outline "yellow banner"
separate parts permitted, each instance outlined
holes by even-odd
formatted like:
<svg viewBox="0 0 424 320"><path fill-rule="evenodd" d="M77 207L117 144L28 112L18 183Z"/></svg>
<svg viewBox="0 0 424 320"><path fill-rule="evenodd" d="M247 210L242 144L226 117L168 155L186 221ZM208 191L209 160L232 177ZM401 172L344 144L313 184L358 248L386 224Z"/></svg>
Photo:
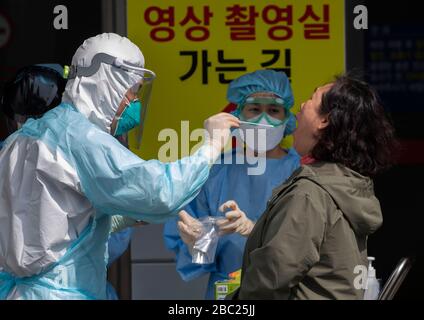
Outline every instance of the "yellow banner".
<svg viewBox="0 0 424 320"><path fill-rule="evenodd" d="M239 1L217 0L211 1L193 0L128 0L128 37L140 47L145 57L147 68L152 70L157 74L146 120L141 151L136 151L144 159L157 158L159 148L166 143L158 139L159 134L163 128L174 128L181 138L181 130L192 130L203 127L203 121L208 117L222 110L227 106L226 93L228 82L246 73L261 69L272 69L284 71L290 77L295 99L295 105L291 112L297 112L301 103L307 99L316 87L332 80L333 76L344 71L345 48L344 37L344 0L313 0L261 1L249 0ZM178 157L187 156L188 148L181 148ZM291 146L291 137L284 141L283 145ZM183 120L189 120L189 129L186 125L181 129ZM197 141L191 141L190 146L194 145Z"/></svg>

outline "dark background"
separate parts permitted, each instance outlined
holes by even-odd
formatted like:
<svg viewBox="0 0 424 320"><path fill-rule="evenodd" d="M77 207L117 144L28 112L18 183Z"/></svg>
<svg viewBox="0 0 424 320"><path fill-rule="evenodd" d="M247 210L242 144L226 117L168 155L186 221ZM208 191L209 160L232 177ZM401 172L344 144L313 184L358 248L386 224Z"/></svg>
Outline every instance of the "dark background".
<svg viewBox="0 0 424 320"><path fill-rule="evenodd" d="M411 79L408 75L421 70L420 63L424 63L424 48L419 48L420 41L424 42L424 22L420 2L408 0L398 1L361 1L349 0L346 25L347 39L347 63L348 69L360 70L371 84L391 83L393 90L379 90L380 96L396 128L401 144L399 164L375 179L375 189L384 213L384 225L369 240L369 254L376 257L377 276L385 281L401 257L414 254L417 258L416 263L397 295L395 299L423 299L424 295L420 289L424 287L423 238L424 230L423 208L424 192L424 123L423 92L411 90L407 85L416 86L423 85L424 81L419 77ZM0 90L3 83L14 75L20 67L36 63L52 63L69 64L76 49L85 39L106 30L102 7L104 0L75 1L65 0L58 1L48 0L36 1L24 0L0 0L0 13L8 18L12 27L12 35L9 44L0 49ZM351 17L353 3L366 4L369 14L369 30L353 30ZM53 26L53 8L60 3L68 8L69 20L69 30L55 30ZM390 71L383 73L375 69L375 55L379 55ZM396 50L395 40L402 43L402 48L398 50L407 54L400 59L390 57ZM396 70L396 64L404 61L403 69ZM0 139L4 138L4 127L0 125ZM376 48L375 41L383 44L383 49ZM129 288L123 288L129 298ZM126 287L130 281L126 281L122 286ZM129 260L128 254L123 257ZM119 281L114 283L119 287Z"/></svg>
<svg viewBox="0 0 424 320"><path fill-rule="evenodd" d="M376 267L378 276L386 280L400 258L406 255L416 255L417 259L409 275L397 294L396 299L423 299L424 271L423 253L424 239L423 235L424 217L424 188L422 184L424 180L424 104L424 93L405 89L398 90L380 90L379 92L387 111L389 111L401 142L400 163L388 172L375 179L376 196L380 199L384 217L383 227L369 240L369 255L376 255ZM370 45L371 41L378 39L384 41L385 47L383 60L391 64L391 78L384 81L394 85L417 83L424 86L424 70L419 68L419 64L414 66L415 62L424 63L424 55L416 53L424 53L424 47L419 50L413 47L408 49L406 43L410 41L415 42L419 41L424 42L424 21L421 1L404 0L400 1L370 1L365 2L369 12L369 30L365 32L363 53L364 59L365 75L370 84L382 82L373 77L377 72L371 69L372 49ZM387 48L393 40L401 40L403 44L400 51L406 53L407 58L399 60L391 59ZM396 63L401 61L409 63L409 69L400 71L400 79L396 81ZM420 79L412 81L406 76L411 73L419 72L423 74ZM380 32L373 31L372 28L378 28Z"/></svg>
<svg viewBox="0 0 424 320"><path fill-rule="evenodd" d="M11 37L9 43L0 49L0 91L4 82L12 78L19 68L29 65L41 63L58 63L62 65L70 65L73 54L86 38L100 33L102 29L101 0L74 1L70 0L43 0L39 1L21 0L0 0L0 13L8 19L11 26ZM65 5L68 9L68 29L56 30L53 26L53 20L57 15L52 12L57 5ZM4 126L0 126L0 139L3 139L6 134ZM0 124L3 124L1 117Z"/></svg>

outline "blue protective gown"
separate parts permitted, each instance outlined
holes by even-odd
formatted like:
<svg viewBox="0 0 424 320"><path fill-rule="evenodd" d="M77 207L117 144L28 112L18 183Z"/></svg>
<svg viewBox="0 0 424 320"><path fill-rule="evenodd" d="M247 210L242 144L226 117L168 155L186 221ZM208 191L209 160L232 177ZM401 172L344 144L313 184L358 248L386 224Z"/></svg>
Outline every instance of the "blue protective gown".
<svg viewBox="0 0 424 320"><path fill-rule="evenodd" d="M106 268L108 260L108 241L111 225L111 216L117 214L152 223L164 222L193 200L208 177L210 166L210 146L203 146L192 156L170 163L162 163L156 160L144 161L123 146L113 137L92 123L72 105L63 103L36 120L30 119L16 132L7 138L0 154L0 269L0 299L106 299Z"/></svg>
<svg viewBox="0 0 424 320"><path fill-rule="evenodd" d="M253 221L257 221L266 208L267 201L271 195L273 189L285 181L300 164L300 158L294 149L290 149L287 155L281 159L267 159L265 173L260 175L247 175L247 167L256 167L244 161L244 164L236 164L235 160L230 164L223 164L224 160L213 166L208 180L199 194L185 209L188 213L197 218L209 215L213 216L222 215L218 210L219 206L229 200L235 200L242 211L246 213L247 217ZM192 258L187 247L180 238L177 228L177 219L173 219L165 224L164 233L165 243L168 249L173 250L176 254L177 271L186 282L210 272L210 276L205 299L214 299L214 283L219 280L227 279L228 274L241 268L246 237L236 234L227 235L220 238L217 247L215 263L206 265L192 264ZM235 159L235 150L231 154Z"/></svg>
<svg viewBox="0 0 424 320"><path fill-rule="evenodd" d="M112 233L109 238L108 243L108 252L109 256L108 265L109 266L121 256L127 249L129 245L131 238L132 232L132 228L127 228L121 231ZM118 300L119 298L115 290L112 285L108 281L106 289L107 300ZM0 139L0 151L3 145L3 141Z"/></svg>

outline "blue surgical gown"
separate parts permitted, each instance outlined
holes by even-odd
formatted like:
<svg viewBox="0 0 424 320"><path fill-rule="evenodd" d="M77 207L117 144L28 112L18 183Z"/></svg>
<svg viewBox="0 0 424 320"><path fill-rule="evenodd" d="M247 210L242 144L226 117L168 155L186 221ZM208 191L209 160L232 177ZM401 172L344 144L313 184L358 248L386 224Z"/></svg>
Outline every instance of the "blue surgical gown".
<svg viewBox="0 0 424 320"><path fill-rule="evenodd" d="M129 245L132 233L132 228L127 228L125 229L111 234L108 241L108 267L122 255L127 249ZM113 286L108 282L107 285L106 290L107 300L118 300L119 298ZM4 142L0 139L0 151L2 147Z"/></svg>
<svg viewBox="0 0 424 320"><path fill-rule="evenodd" d="M131 238L132 232L132 228L128 228L111 234L108 241L108 267L122 255L127 249L129 245ZM118 300L119 298L113 286L108 282L107 285L106 290L107 300ZM0 140L0 151L2 147L4 142L4 141Z"/></svg>
<svg viewBox="0 0 424 320"><path fill-rule="evenodd" d="M0 210L2 218L0 244L0 299L106 299L107 242L110 234L112 216L118 214L151 223L161 223L172 217L195 198L208 177L210 169L210 146L206 145L199 148L192 156L183 158L175 162L163 163L156 160L145 161L120 144L116 139L93 124L71 104L63 103L36 120L30 118L23 127L7 138L0 154ZM16 241L17 237L6 228L7 224L14 226L17 235L22 235L22 241ZM51 243L56 245L49 248L46 244L46 238L52 239ZM22 180L20 173L29 178L31 183ZM62 224L52 227L53 218ZM13 208L26 208L17 214ZM47 236L40 234L40 230L45 230ZM18 195L13 197L6 196L13 193ZM15 249L19 245L22 253ZM26 219L24 224L19 220Z"/></svg>
<svg viewBox="0 0 424 320"><path fill-rule="evenodd" d="M267 201L272 194L272 190L284 182L300 165L300 158L294 149L289 149L287 155L280 159L267 159L265 171L262 175L248 175L246 171L249 167L253 168L257 166L246 161L242 164L236 164L235 156L236 152L232 152L233 164L225 164L223 159L220 164L215 164L212 168L208 180L199 194L185 209L188 213L197 218L209 215L213 216L222 215L218 210L219 206L229 200L235 200L242 211L246 213L247 217L253 221L257 221L266 208ZM241 268L245 243L247 238L238 234L227 235L220 238L217 247L215 263L206 265L192 264L192 258L187 247L180 238L177 228L178 219L174 218L165 224L164 233L165 243L168 249L173 250L176 254L177 270L183 280L189 281L210 272L210 275L205 299L214 299L214 283L219 280L227 279L229 273Z"/></svg>

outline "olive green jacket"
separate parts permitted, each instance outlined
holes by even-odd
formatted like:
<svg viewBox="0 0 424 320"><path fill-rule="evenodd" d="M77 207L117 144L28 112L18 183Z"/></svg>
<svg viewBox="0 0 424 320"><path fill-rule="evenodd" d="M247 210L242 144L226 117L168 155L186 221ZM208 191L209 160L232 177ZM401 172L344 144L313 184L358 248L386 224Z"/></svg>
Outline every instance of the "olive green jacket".
<svg viewBox="0 0 424 320"><path fill-rule="evenodd" d="M275 189L266 210L254 227L246 245L243 261L241 287L232 298L245 299L363 299L364 291L360 284L357 266L367 266L367 237L382 225L382 215L379 202L374 193L372 180L357 173L343 166L332 163L319 162L299 168L283 185Z"/></svg>

